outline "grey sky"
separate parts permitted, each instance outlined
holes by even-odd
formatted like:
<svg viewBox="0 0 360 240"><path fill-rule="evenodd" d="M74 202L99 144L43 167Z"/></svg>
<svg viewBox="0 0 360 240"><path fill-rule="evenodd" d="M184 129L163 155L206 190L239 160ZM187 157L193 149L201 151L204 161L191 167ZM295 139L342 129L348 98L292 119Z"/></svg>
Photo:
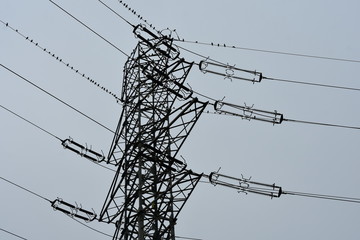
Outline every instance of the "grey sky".
<svg viewBox="0 0 360 240"><path fill-rule="evenodd" d="M221 172L231 176L250 177L254 180L281 186L286 190L359 197L359 130L314 126L285 122L280 125L244 120L240 118L203 114L180 152L193 171L208 173L222 167ZM360 34L358 28L360 3L356 1L263 1L191 1L140 0L127 3L158 29L176 29L180 37L189 40L218 43L243 47L352 59L360 59ZM233 190L200 182L180 214L175 235L211 240L223 239L360 239L358 228L360 209L357 204L287 196L275 199L254 195L240 194ZM81 203L84 208L100 212L114 174L61 147L60 141L40 131L27 123L0 109L0 142L1 162L0 175L52 200L60 197L70 203ZM48 1L1 0L0 18L116 94L120 95L125 56L66 15ZM360 126L359 92L266 81L258 84L225 80L221 77L202 73L195 66L186 80L194 90L217 99L224 98L231 103L252 105L256 108L283 113L286 118ZM0 23L0 62L110 128L115 129L122 108L113 98ZM91 145L94 150L108 152L113 134L51 98L0 67L0 103L63 139L70 136L80 143ZM268 77L280 78L359 88L358 73L359 63L333 61L204 46L183 43L182 46L214 59L246 69L259 71ZM110 239L83 226L61 213L52 210L49 203L0 180L0 226L30 240L55 239ZM59 0L56 2L90 26L125 52L130 53L137 43L130 26L113 14L97 1L79 1ZM133 24L142 23L115 0L105 0L108 4ZM93 221L90 226L112 235L115 227ZM203 59L185 52L180 52L186 60L198 62ZM0 231L0 239L17 239L7 234Z"/></svg>

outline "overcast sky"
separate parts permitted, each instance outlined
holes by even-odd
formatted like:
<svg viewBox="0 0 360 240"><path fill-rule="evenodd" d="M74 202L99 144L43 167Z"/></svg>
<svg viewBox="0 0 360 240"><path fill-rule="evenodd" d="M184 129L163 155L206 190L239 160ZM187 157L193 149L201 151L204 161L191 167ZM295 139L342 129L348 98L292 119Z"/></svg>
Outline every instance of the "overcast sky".
<svg viewBox="0 0 360 240"><path fill-rule="evenodd" d="M286 122L278 125L210 114L203 114L180 152L192 170L208 174L221 166L221 173L236 177L251 177L256 181L282 186L286 190L354 197L360 197L359 182L359 146L360 130L308 125ZM359 0L333 1L318 0L286 1L267 1L263 0L243 1L194 1L136 0L128 3L134 10L160 30L168 28L176 30L181 39L238 46L242 47L348 59L360 60ZM360 205L356 204L283 195L278 199L271 199L263 196L239 193L235 190L200 182L180 214L175 235L206 240L231 239L359 239ZM83 208L100 212L114 175L112 171L100 167L63 148L60 141L0 108L0 175L51 200L59 197L68 202L82 204ZM120 95L126 56L68 16L48 1L0 0L0 20L14 28L114 93ZM201 73L195 65L186 81L196 91L216 99L224 98L229 102L282 113L284 118L356 126L360 126L359 98L360 92L263 80L259 83L226 80L219 76ZM111 129L115 130L122 107L109 95L0 22L0 63L36 84ZM40 91L4 68L0 66L0 104L10 109L62 139L71 137L79 143L91 145L94 150L108 153L113 137L112 133ZM178 45L214 59L240 68L259 71L268 77L360 88L358 72L359 63L316 59L183 43ZM61 239L111 239L77 223L58 211L53 211L49 202L0 180L0 227L30 240ZM133 35L131 27L96 0L57 0L56 2L127 54L131 53L138 41ZM134 25L143 23L116 0L103 0ZM111 235L115 229L112 225L92 221L89 226ZM204 59L182 50L181 57L197 63ZM0 239L18 239L1 230Z"/></svg>

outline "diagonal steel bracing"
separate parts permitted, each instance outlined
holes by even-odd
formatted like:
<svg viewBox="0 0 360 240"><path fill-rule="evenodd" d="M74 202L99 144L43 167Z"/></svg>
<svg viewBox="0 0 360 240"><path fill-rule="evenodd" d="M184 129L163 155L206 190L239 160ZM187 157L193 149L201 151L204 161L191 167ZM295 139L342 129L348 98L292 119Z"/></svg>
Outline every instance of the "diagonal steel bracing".
<svg viewBox="0 0 360 240"><path fill-rule="evenodd" d="M172 45L172 39L163 36L158 37L144 28L137 27L134 32L141 40L130 56L125 65L123 86L121 99L124 106L107 159L108 163L118 166L116 173L100 215L100 221L117 224L114 239L175 239L174 226L179 213L201 177L201 174L197 174L185 168L187 164L175 157L208 103L192 97L192 91L183 84L193 64L179 58L179 53ZM140 33L147 33L151 38L144 38Z"/></svg>

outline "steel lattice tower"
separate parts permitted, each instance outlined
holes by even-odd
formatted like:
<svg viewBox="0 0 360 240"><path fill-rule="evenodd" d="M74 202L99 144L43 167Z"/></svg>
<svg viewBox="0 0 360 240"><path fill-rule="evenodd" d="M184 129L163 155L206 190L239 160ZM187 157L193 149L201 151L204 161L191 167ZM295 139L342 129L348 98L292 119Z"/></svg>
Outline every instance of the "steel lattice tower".
<svg viewBox="0 0 360 240"><path fill-rule="evenodd" d="M206 106L208 102L202 102L192 96L191 88L184 86L184 82L193 64L179 57L179 52L172 44L172 39L165 36L158 36L138 25L133 31L140 41L125 64L123 86L121 100L124 105L108 157L108 163L118 166L116 173L100 215L100 221L117 224L114 239L175 239L174 227L179 213L195 187L202 175L188 170L185 162L177 159L176 157L181 147ZM150 37L145 38L142 34L146 34Z"/></svg>

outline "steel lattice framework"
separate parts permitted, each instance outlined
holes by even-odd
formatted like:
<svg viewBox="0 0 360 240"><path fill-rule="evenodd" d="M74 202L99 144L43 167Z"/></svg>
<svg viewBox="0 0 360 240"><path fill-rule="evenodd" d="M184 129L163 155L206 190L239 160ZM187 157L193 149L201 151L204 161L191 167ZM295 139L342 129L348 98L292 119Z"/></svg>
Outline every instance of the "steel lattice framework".
<svg viewBox="0 0 360 240"><path fill-rule="evenodd" d="M143 27L137 26L134 31L140 40L138 44L126 62L124 69L124 79L121 99L124 105L107 160L109 164L113 164L118 166L116 173L100 215L100 221L117 224L114 239L175 239L174 227L179 213L200 179L202 175L188 170L185 162L176 158L181 147L206 106L208 102L202 102L192 96L192 90L183 84L193 64L179 57L179 52L173 47L171 38L163 36L157 36ZM141 35L145 33L151 37L146 38Z"/></svg>

